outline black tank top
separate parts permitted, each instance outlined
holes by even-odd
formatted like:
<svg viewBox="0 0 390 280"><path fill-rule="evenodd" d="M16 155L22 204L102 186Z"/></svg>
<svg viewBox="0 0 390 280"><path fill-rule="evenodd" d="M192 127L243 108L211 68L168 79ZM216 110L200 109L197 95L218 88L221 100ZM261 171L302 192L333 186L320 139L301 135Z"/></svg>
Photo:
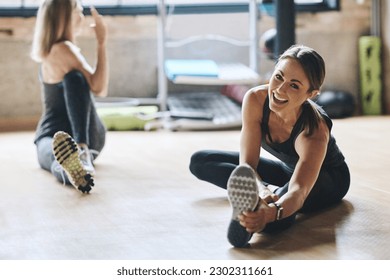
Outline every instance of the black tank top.
<svg viewBox="0 0 390 280"><path fill-rule="evenodd" d="M282 161L293 171L299 158L294 146L297 136L303 131L304 127L303 125L304 121L302 116L306 115L303 111L306 110L311 110L311 105L307 102L312 102L326 122L330 132L333 124L331 120L324 110L315 103L311 101L307 101L303 106L302 113L299 117L292 130L290 137L285 141L281 143L273 142L269 131L268 123L270 114L269 100L267 95L263 109L263 117L261 125L262 133L262 147L267 151ZM344 157L337 145L334 136L330 134L326 155L322 166L338 166L344 162ZM268 138L271 141L267 141Z"/></svg>
<svg viewBox="0 0 390 280"><path fill-rule="evenodd" d="M41 80L43 107L43 113L41 117L36 130L35 139L35 143L40 139L44 137L48 136L52 137L57 131L61 130L70 133L71 131L70 124L67 115L66 107L64 97L64 86L63 81L58 83L53 84L49 84L45 83Z"/></svg>

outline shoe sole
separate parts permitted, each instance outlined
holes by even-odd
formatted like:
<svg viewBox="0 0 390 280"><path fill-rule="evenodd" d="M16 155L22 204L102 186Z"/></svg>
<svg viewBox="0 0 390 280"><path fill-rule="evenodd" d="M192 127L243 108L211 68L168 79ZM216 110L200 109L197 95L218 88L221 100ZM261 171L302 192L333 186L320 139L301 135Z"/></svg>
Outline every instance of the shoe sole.
<svg viewBox="0 0 390 280"><path fill-rule="evenodd" d="M240 165L234 169L228 181L227 188L229 201L232 208L232 216L228 230L228 239L231 244L236 247L243 247L247 246L252 234L246 231L244 227L240 225L238 217L243 211L252 211L256 209L259 201L259 193L255 171L250 167L246 165Z"/></svg>
<svg viewBox="0 0 390 280"><path fill-rule="evenodd" d="M79 158L79 151L77 145L71 136L65 132L59 131L54 135L53 140L53 151L55 158L64 170L68 176L68 178L72 185L83 193L89 193L93 186L94 186L94 182L92 176L84 168Z"/></svg>

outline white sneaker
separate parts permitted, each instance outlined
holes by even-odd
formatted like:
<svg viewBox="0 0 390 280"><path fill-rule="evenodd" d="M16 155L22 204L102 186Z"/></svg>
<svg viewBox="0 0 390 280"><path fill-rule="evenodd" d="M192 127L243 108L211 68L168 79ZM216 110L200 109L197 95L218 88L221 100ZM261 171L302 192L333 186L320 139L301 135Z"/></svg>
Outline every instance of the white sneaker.
<svg viewBox="0 0 390 280"><path fill-rule="evenodd" d="M227 186L228 196L232 209L232 216L228 230L228 239L231 244L236 247L246 247L253 234L246 231L244 227L240 225L238 217L243 211L253 211L256 209L259 202L259 193L256 174L254 170L248 165L238 165L233 171L229 178Z"/></svg>
<svg viewBox="0 0 390 280"><path fill-rule="evenodd" d="M54 135L53 140L53 151L55 158L67 174L68 178L72 185L82 192L85 193L89 193L94 184L93 178L84 167L80 160L79 155L80 157L78 146L70 135L63 131L59 131Z"/></svg>
<svg viewBox="0 0 390 280"><path fill-rule="evenodd" d="M82 164L87 172L93 176L95 175L95 169L92 161L92 157L91 152L86 144L79 144L80 152L80 159Z"/></svg>

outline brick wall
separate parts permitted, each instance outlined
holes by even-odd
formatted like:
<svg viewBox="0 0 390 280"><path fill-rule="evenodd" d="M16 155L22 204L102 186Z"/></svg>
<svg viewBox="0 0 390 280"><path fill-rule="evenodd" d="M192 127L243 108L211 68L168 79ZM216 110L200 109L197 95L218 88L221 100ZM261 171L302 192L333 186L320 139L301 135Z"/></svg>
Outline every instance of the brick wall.
<svg viewBox="0 0 390 280"><path fill-rule="evenodd" d="M356 0L342 0L341 12L310 13L298 14L296 21L296 33L297 43L305 44L314 47L323 55L327 65L327 76L323 89L345 90L349 92L359 99L358 54L358 40L360 36L369 34L370 28L370 1L366 1L362 4L358 4ZM154 97L157 93L157 49L156 36L157 24L154 16L137 16L135 17L106 17L109 30L108 52L110 63L110 78L109 95L114 96L145 97ZM5 32L0 32L0 92L2 101L0 105L0 118L39 116L41 112L40 90L37 78L38 66L29 57L29 53L35 18L22 19L18 18L0 18L0 29ZM86 27L78 41L89 63L94 64L95 45L93 33ZM267 59L264 55L260 54L259 58L260 72L265 78L272 69L274 63ZM274 26L274 18L263 14L259 23L259 31L263 32ZM384 57L388 62L389 54L389 37L384 37L386 45L384 51ZM229 30L239 33L243 30L238 27L234 30L230 25ZM390 87L390 82L387 77L384 82L386 89ZM219 18L212 18L209 23L212 27ZM383 0L385 9L389 14L389 4ZM384 26L389 26L389 19L384 19ZM384 71L390 72L387 64ZM386 111L389 112L389 104Z"/></svg>

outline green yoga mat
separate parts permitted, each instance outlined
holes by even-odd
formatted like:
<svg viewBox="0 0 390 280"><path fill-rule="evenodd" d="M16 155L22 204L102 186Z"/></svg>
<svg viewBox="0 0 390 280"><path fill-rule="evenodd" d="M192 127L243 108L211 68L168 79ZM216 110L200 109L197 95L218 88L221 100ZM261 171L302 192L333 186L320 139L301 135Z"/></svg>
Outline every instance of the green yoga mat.
<svg viewBox="0 0 390 280"><path fill-rule="evenodd" d="M363 115L378 115L382 113L382 92L381 69L381 42L379 37L373 36L364 36L359 39L359 49L360 71L361 102Z"/></svg>
<svg viewBox="0 0 390 280"><path fill-rule="evenodd" d="M120 131L129 130L143 130L145 125L149 120L145 118L140 117L140 115L147 115L156 113L158 110L158 106L135 106L133 107L107 107L97 108L97 112L99 116L102 120L108 130Z"/></svg>

